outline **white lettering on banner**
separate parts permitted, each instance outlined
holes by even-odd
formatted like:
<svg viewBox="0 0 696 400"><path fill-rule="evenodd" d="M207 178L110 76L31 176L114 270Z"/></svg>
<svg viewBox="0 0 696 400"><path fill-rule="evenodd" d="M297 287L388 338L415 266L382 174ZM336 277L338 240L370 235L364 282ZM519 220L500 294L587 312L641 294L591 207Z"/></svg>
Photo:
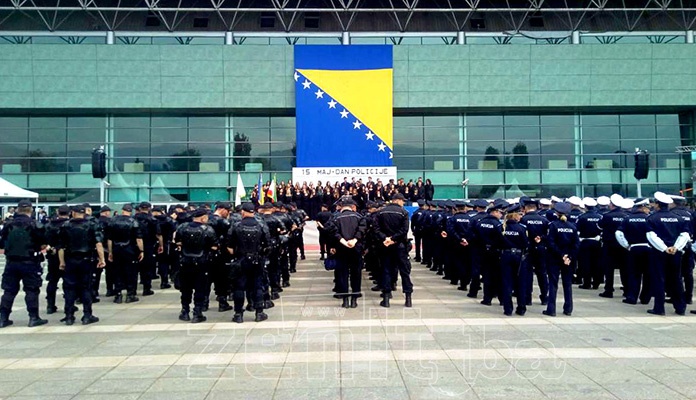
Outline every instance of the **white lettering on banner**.
<svg viewBox="0 0 696 400"><path fill-rule="evenodd" d="M306 168L293 168L292 174L293 182L302 184L304 182L310 183L315 183L319 181L323 183L327 182L343 182L346 177L350 183L354 177L356 180L361 179L366 184L370 176L375 183L379 178L385 185L391 179L397 180L397 167L314 167Z"/></svg>

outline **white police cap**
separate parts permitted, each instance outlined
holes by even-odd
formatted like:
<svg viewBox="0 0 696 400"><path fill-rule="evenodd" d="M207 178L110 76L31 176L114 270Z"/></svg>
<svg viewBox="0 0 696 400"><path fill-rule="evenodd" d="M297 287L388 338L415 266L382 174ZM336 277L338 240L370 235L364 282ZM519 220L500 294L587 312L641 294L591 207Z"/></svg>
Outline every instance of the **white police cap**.
<svg viewBox="0 0 696 400"><path fill-rule="evenodd" d="M654 193L654 197L657 202L664 204L671 204L674 202L673 198L669 196L662 192L659 192L659 191Z"/></svg>
<svg viewBox="0 0 696 400"><path fill-rule="evenodd" d="M612 194L610 198L610 202L615 206L618 207L622 207L623 202L624 200L623 196L622 196L618 194Z"/></svg>
<svg viewBox="0 0 696 400"><path fill-rule="evenodd" d="M549 206L551 205L551 200L550 200L546 198L543 198L539 200L539 204Z"/></svg>
<svg viewBox="0 0 696 400"><path fill-rule="evenodd" d="M629 199L624 199L622 203L621 208L628 210L632 209L634 205L635 204L633 200Z"/></svg>
<svg viewBox="0 0 696 400"><path fill-rule="evenodd" d="M551 196L551 201L553 202L560 203L558 202L562 202L564 201L560 198L556 196Z"/></svg>
<svg viewBox="0 0 696 400"><path fill-rule="evenodd" d="M603 206L608 206L610 203L610 198L606 196L601 196L597 198L597 201L598 205Z"/></svg>
<svg viewBox="0 0 696 400"><path fill-rule="evenodd" d="M649 205L650 201L648 198L644 198L646 199L637 199L635 200L640 200L635 202L634 206L645 206Z"/></svg>
<svg viewBox="0 0 696 400"><path fill-rule="evenodd" d="M582 207L583 205L583 201L577 196L572 196L567 199L567 200L571 205L576 206Z"/></svg>
<svg viewBox="0 0 696 400"><path fill-rule="evenodd" d="M598 204L598 202L594 199L590 197L586 197L582 199L583 203L585 206L586 207L596 207Z"/></svg>

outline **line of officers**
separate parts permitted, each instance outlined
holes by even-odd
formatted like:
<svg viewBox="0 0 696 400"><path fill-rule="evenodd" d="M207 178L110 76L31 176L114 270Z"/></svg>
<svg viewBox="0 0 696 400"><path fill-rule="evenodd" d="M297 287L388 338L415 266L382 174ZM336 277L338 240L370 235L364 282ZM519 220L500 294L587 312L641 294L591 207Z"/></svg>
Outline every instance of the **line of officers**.
<svg viewBox="0 0 696 400"><path fill-rule="evenodd" d="M153 295L152 280L160 279L160 289L171 289L170 280L181 293L180 321L205 322L213 286L219 313L234 309L233 322L242 323L244 311L256 311L256 322L268 319L264 310L273 307L283 289L290 286L290 273L295 273L299 250L304 260L303 230L307 215L292 204L266 203L257 210L251 202L233 208L229 202L217 202L214 208L177 205L167 210L144 202L135 207L126 203L118 215L112 216L112 210L106 206L100 208L96 217L88 204L58 207L56 216L45 226L32 218L33 206L29 200L21 200L15 214L0 231L0 249L4 250L6 261L1 286L3 293L0 303L0 329L12 325L10 317L14 300L22 284L29 318L29 328L48 323L39 315L39 295L43 280L42 261L47 260L46 290L47 314L57 313L56 296L58 285L62 279L65 317L60 322L73 326L78 303L83 307L82 325L90 324L100 321L93 313L92 304L100 301L99 290L103 271L105 276L106 294L117 304L138 302L137 289L141 283L143 296Z"/></svg>
<svg viewBox="0 0 696 400"><path fill-rule="evenodd" d="M411 216L411 227L415 240L415 260L466 292L468 297L476 299L480 290L484 293L480 304L490 306L494 297L498 298L505 315L524 315L531 304L535 274L544 315L555 316L558 282L562 281L564 299L563 313L569 317L573 311L572 285L577 284L580 289L595 290L604 285L599 297L614 298L614 271L619 269L624 304L647 304L654 299L650 314L665 315L665 303L672 303L676 314L685 315L687 305L692 302L694 258L693 239L695 218L683 197L656 192L652 199L626 199L617 194L607 197L581 199L575 196L564 200L556 197L538 200L524 197L510 201L503 200L443 201L419 202L419 209Z"/></svg>

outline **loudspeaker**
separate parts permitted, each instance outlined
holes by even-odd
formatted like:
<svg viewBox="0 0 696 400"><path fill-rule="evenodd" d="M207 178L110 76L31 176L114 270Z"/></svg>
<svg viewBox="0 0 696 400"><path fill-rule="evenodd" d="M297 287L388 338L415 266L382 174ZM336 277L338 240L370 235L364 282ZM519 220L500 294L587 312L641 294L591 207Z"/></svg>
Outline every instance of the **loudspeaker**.
<svg viewBox="0 0 696 400"><path fill-rule="evenodd" d="M93 150L92 155L92 177L99 179L103 179L107 176L106 167L106 154L102 148L98 148Z"/></svg>
<svg viewBox="0 0 696 400"><path fill-rule="evenodd" d="M649 173L649 153L643 150L636 153L634 157L635 157L635 162L634 177L638 180L642 180L647 178Z"/></svg>

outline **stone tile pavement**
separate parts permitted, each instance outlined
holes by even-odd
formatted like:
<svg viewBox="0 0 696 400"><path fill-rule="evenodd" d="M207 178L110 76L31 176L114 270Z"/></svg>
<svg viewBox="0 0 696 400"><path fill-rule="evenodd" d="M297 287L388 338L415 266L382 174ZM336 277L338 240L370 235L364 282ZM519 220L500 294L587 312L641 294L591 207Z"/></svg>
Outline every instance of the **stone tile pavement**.
<svg viewBox="0 0 696 400"><path fill-rule="evenodd" d="M331 295L332 275L324 270L316 251L310 251L275 307L269 311L269 321L231 324L232 313L207 312L208 322L196 325L178 321L178 291L162 290L138 303L117 305L105 300L95 306L95 313L102 321L95 325L66 327L58 322L62 315L49 316L49 325L28 329L21 293L12 316L15 326L0 330L0 399L9 399L383 399L667 399L696 399L696 317L657 317L646 314L647 306L627 306L618 299L600 299L595 291L576 290L574 316L543 317L537 300L525 317L504 317L499 306L484 307L417 263L413 265L414 309L404 309L402 294L396 293L390 310L379 307L379 298L365 278L366 295L357 309L343 310Z"/></svg>

